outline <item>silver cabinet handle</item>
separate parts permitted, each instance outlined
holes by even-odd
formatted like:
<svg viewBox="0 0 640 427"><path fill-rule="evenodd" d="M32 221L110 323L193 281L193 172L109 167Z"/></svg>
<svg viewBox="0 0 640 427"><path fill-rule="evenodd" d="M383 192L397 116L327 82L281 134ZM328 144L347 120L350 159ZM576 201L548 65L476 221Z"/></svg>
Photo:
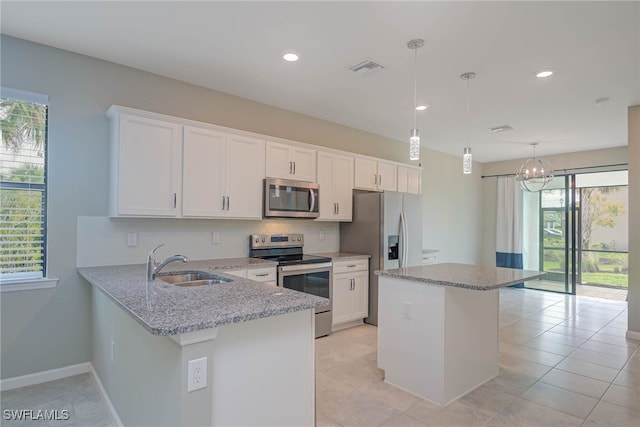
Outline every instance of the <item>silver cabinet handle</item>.
<svg viewBox="0 0 640 427"><path fill-rule="evenodd" d="M349 268L353 268L357 266L356 264L350 264L352 265L348 265L345 267Z"/></svg>
<svg viewBox="0 0 640 427"><path fill-rule="evenodd" d="M337 209L336 213L339 214L339 203L336 203Z"/></svg>
<svg viewBox="0 0 640 427"><path fill-rule="evenodd" d="M269 275L269 273L263 273L259 274L255 274L256 277L264 277Z"/></svg>
<svg viewBox="0 0 640 427"><path fill-rule="evenodd" d="M379 179L379 185L382 185L382 176L380 175L378 175Z"/></svg>
<svg viewBox="0 0 640 427"><path fill-rule="evenodd" d="M293 173L295 176L296 172L296 163L294 160L293 165Z"/></svg>
<svg viewBox="0 0 640 427"><path fill-rule="evenodd" d="M223 211L226 210L226 200L225 196L222 196L222 209Z"/></svg>
<svg viewBox="0 0 640 427"><path fill-rule="evenodd" d="M227 212L230 208L230 200L229 196L226 196L227 206Z"/></svg>
<svg viewBox="0 0 640 427"><path fill-rule="evenodd" d="M289 174L292 174L293 172L293 165L292 167L293 162L289 161Z"/></svg>
<svg viewBox="0 0 640 427"><path fill-rule="evenodd" d="M378 183L378 177L377 179L378 175L376 174L374 174L374 184L377 185Z"/></svg>
<svg viewBox="0 0 640 427"><path fill-rule="evenodd" d="M172 197L173 197L172 203L172 207L175 208L177 207L177 193L174 192Z"/></svg>

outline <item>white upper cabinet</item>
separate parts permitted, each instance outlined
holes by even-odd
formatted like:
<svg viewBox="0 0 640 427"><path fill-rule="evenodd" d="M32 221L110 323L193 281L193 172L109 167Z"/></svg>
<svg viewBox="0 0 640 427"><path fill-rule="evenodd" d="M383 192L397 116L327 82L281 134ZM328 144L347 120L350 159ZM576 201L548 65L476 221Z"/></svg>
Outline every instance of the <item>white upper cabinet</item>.
<svg viewBox="0 0 640 427"><path fill-rule="evenodd" d="M183 195L182 214L186 217L218 217L252 219L260 219L262 215L262 180L264 176L264 141L260 139L224 133L211 129L185 126L183 154Z"/></svg>
<svg viewBox="0 0 640 427"><path fill-rule="evenodd" d="M110 145L111 163L110 192L109 196L110 216L121 216L174 217L179 214L181 164L180 160L182 129L180 124L158 120L140 115L123 113L113 106L107 114L111 121L111 140Z"/></svg>
<svg viewBox="0 0 640 427"><path fill-rule="evenodd" d="M266 141L266 177L298 180L312 182L316 182L316 151L312 149L269 141Z"/></svg>
<svg viewBox="0 0 640 427"><path fill-rule="evenodd" d="M354 176L355 180L354 184L355 188L368 190L391 191L397 191L397 165L392 163L367 158L355 157L355 172Z"/></svg>
<svg viewBox="0 0 640 427"><path fill-rule="evenodd" d="M229 134L227 138L226 163L226 169L227 217L250 219L262 219L263 207L263 180L265 176L265 140L258 138Z"/></svg>
<svg viewBox="0 0 640 427"><path fill-rule="evenodd" d="M421 194L422 173L422 169L413 167L405 166L398 166L398 191L401 192L417 194Z"/></svg>
<svg viewBox="0 0 640 427"><path fill-rule="evenodd" d="M327 152L319 151L317 154L318 161L317 174L317 181L320 186L319 207L319 215L318 220L343 221L352 221L352 215L353 166L354 161L353 157Z"/></svg>

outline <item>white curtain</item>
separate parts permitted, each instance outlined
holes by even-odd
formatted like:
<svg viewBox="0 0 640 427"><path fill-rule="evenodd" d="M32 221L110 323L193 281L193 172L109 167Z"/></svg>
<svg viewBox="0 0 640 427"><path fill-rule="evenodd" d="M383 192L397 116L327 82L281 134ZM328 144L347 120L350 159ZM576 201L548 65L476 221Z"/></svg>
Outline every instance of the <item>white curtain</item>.
<svg viewBox="0 0 640 427"><path fill-rule="evenodd" d="M496 266L523 269L522 244L523 228L522 224L523 212L522 192L521 188L515 181L513 177L497 177L497 202L496 245Z"/></svg>

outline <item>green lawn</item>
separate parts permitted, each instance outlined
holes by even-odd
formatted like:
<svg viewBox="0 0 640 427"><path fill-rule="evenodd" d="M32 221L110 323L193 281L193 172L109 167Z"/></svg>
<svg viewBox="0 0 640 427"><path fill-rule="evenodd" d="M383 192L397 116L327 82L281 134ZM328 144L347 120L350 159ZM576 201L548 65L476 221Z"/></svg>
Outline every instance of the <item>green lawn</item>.
<svg viewBox="0 0 640 427"><path fill-rule="evenodd" d="M596 285L600 284L624 288L628 287L628 274L600 272L596 273L588 273L584 272L582 275L582 280L583 284L592 284Z"/></svg>

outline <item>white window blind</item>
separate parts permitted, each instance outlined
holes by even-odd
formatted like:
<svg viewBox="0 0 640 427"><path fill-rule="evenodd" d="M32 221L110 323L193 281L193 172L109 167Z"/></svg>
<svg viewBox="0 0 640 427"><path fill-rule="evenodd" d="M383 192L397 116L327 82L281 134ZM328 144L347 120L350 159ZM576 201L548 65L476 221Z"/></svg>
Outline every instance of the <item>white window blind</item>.
<svg viewBox="0 0 640 427"><path fill-rule="evenodd" d="M1 281L40 278L45 277L46 269L46 160L47 120L48 108L46 98L38 95L15 91L9 91L3 88L0 98L0 121L2 133L2 143L0 147L0 277Z"/></svg>

